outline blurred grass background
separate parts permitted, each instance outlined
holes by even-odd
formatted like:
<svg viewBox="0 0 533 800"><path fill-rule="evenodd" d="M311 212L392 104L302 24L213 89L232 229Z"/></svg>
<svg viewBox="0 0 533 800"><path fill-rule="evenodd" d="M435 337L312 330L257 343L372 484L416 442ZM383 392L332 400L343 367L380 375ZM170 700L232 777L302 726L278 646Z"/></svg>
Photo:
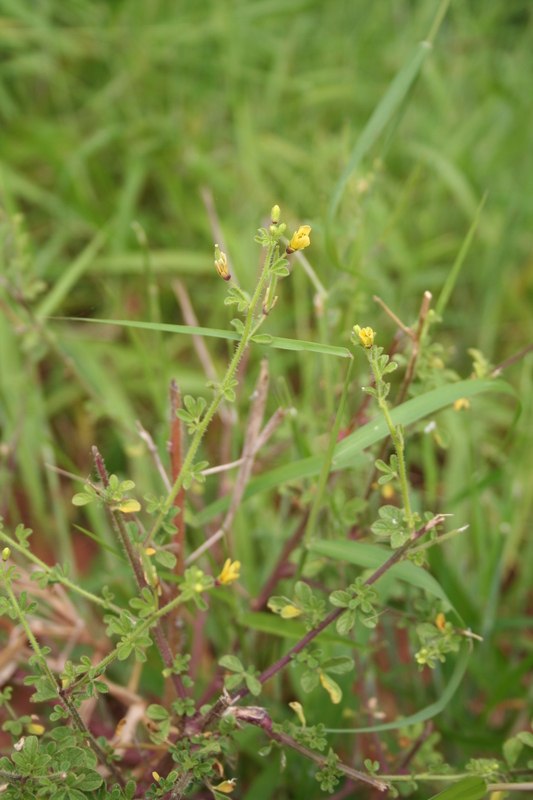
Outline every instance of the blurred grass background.
<svg viewBox="0 0 533 800"><path fill-rule="evenodd" d="M241 286L252 288L260 258L252 236L276 202L291 227L307 222L313 229L309 260L328 293L324 316L317 316L312 283L299 268L280 287L280 299L264 330L276 335L346 345L352 324L373 325L386 344L396 331L371 296L376 292L408 325L414 321L425 289L438 296L486 190L488 194L478 229L439 330L449 366L465 378L472 372L468 348L477 348L495 365L533 340L532 298L533 268L533 8L527 0L452 2L401 121L385 151L382 137L349 183L335 233L354 242L338 270L330 264L323 239L326 204L361 130L392 79L431 26L436 7L433 1L311 0L125 0L121 2L0 0L0 191L6 247L1 270L50 287L33 304L33 318L0 306L0 424L2 433L0 511L11 525L20 521L34 528L37 551L72 558L72 540L81 554L90 544L80 533L73 541L72 521L102 531L104 518L90 508L85 523L76 518L69 497L79 489L43 467L50 462L85 477L91 470L90 446L97 443L111 470L132 477L143 491L162 492L134 425L139 417L163 450L168 434L168 383L175 376L184 394L204 392L205 377L188 337L46 320L47 316L150 319L144 255L130 224L136 219L147 234L163 322L184 322L172 285L177 277L185 283L200 325L227 329L232 314L222 303L224 291L211 263L217 223ZM515 407L498 399L476 399L472 412L443 411L438 421L452 439L447 451L415 441L411 457L421 506L455 513L457 524L470 524L469 536L453 540L432 556L433 570L469 624L486 638L470 662L468 678L438 724L451 762L460 765L472 755L501 756L501 742L531 714L531 702L533 541L530 534L533 487L531 413L533 359L529 355L504 374L522 398L522 415L509 437ZM269 466L323 451L344 377L344 363L309 355L269 351L272 385L271 412L289 393L299 415L281 433ZM268 494L256 496L236 522L237 555L247 566L246 587L253 593L267 575L263 555L287 537L288 508ZM252 353L238 409L243 424L262 351ZM267 764L261 786L250 783L243 797L268 798L276 779ZM211 339L207 345L221 375L230 345ZM207 458L224 432L217 422L205 445ZM19 236L13 238L13 216L23 214ZM235 433L231 455L237 458L242 440ZM352 416L360 400L355 390L348 404ZM99 576L88 574L85 579L99 587ZM300 777L302 791L316 791ZM361 364L359 386L367 378Z"/></svg>

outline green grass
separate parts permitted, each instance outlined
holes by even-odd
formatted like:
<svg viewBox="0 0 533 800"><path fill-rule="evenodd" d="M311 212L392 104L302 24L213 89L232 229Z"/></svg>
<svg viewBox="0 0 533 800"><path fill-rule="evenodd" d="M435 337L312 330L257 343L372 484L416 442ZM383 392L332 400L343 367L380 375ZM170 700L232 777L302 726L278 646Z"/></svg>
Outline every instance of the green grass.
<svg viewBox="0 0 533 800"><path fill-rule="evenodd" d="M172 288L176 278L185 284L219 379L233 348L232 308L224 306L225 287L212 266L213 243L224 237L234 276L251 292L258 272L260 252L252 237L277 202L291 230L306 222L312 226L312 246L304 252L325 291L323 315L315 313L316 283L296 261L291 276L278 284L279 302L260 331L276 338L271 344L251 347L226 454L239 459L249 406L262 356L268 356L271 383L266 418L281 404L294 407L262 454L233 527L234 555L243 562L242 584L253 596L263 584L311 495L324 456L345 380L351 326L371 325L387 348L397 329L371 297L376 293L408 325L415 323L424 290L430 290L444 317L437 329L447 366L465 381L473 371L469 348L478 348L494 366L533 341L533 99L533 10L527 0L486 0L482 5L452 0L431 49L419 45L431 29L436 4L430 0L385 2L336 0L125 0L121 2L0 0L0 199L5 247L0 274L15 282L47 284L27 312L0 288L0 511L10 531L21 521L35 530L36 553L48 561L76 558L80 579L90 591L100 591L104 575L121 601L122 564L74 528L81 525L112 546L114 537L101 510L77 510L69 504L79 485L44 468L48 462L84 478L92 472L91 445L97 444L111 471L136 481L139 496L165 490L134 424L139 418L165 457L168 432L168 385L175 377L183 394L206 394L206 380ZM502 743L531 720L531 627L533 458L532 453L533 358L530 353L503 373L522 403L518 421L516 395L478 391L469 412L438 404L409 418L414 434L407 447L415 508L454 514L452 527L471 526L428 554L432 573L462 618L484 641L474 645L463 682L434 722L446 758L460 772L471 757L502 757ZM452 676L453 658L423 683L413 664L376 660L363 649L366 691L380 697L390 718L411 714L437 701ZM291 754L284 774L245 743L238 798L308 798L322 796L306 762ZM365 491L371 457L358 446L359 430L336 449L356 448L331 476L317 530L325 541L346 534L343 505ZM201 544L224 505L216 475L187 506L188 551ZM265 667L290 645L258 624L236 629L242 661ZM309 703L308 720L335 729L367 726L358 698L351 695L344 718L318 690ZM223 626L251 614L245 599L237 594L233 606L222 603L205 634L218 656L228 649ZM357 351L354 382L347 397L341 432L355 419L368 378L366 361ZM264 698L282 719L286 695L300 692L292 672ZM202 446L202 458L218 463L225 425L216 418ZM319 553L310 553L308 564L326 583L336 574ZM149 237L149 266L130 224L136 219ZM220 229L215 233L202 196L211 191ZM151 274L158 288L159 331L150 300ZM434 418L446 449L422 430ZM331 736L348 762L355 743ZM394 731L382 738L391 753L402 748ZM411 609L417 600L391 584L391 602L400 594ZM154 661L143 672L142 687L147 687L158 666ZM23 214L22 233L13 239L13 216ZM406 79L394 94L387 91L398 72ZM197 680L203 689L212 675L204 665ZM365 738L361 752L373 758L372 739ZM376 516L379 497L373 495L367 513ZM80 319L113 320L96 326ZM400 645L390 629L389 647ZM337 564L342 579L353 573ZM430 796L423 786L412 797Z"/></svg>

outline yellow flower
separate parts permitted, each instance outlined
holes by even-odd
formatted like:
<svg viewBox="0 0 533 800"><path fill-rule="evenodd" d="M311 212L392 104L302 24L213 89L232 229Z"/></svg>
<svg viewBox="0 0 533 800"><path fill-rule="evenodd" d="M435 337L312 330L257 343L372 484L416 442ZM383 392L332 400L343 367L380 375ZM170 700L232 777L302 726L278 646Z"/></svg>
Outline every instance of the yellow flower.
<svg viewBox="0 0 533 800"><path fill-rule="evenodd" d="M441 612L437 615L436 619L435 624L437 628L441 631L445 630L446 623L446 619L444 614Z"/></svg>
<svg viewBox="0 0 533 800"><path fill-rule="evenodd" d="M217 271L220 277L227 281L230 280L231 277L229 273L227 261L227 257L225 253L220 251L218 245L215 245L215 259L214 263Z"/></svg>
<svg viewBox="0 0 533 800"><path fill-rule="evenodd" d="M115 509L120 511L125 514L128 513L135 513L141 510L141 505L137 500L133 499L128 499L114 507Z"/></svg>
<svg viewBox="0 0 533 800"><path fill-rule="evenodd" d="M454 402L454 408L457 412L463 408L466 410L470 409L470 403L468 399L466 398L460 398Z"/></svg>
<svg viewBox="0 0 533 800"><path fill-rule="evenodd" d="M271 222L276 225L279 221L280 217L280 208L278 204L274 205L271 211Z"/></svg>
<svg viewBox="0 0 533 800"><path fill-rule="evenodd" d="M310 245L310 241L309 234L311 230L311 226L305 225L299 227L298 231L294 233L287 249L287 253L291 253L298 250L304 249Z"/></svg>
<svg viewBox="0 0 533 800"><path fill-rule="evenodd" d="M220 574L216 580L217 584L222 585L230 584L241 576L239 572L241 565L239 561L232 562L229 557L226 561Z"/></svg>
<svg viewBox="0 0 533 800"><path fill-rule="evenodd" d="M280 616L284 619L289 619L297 617L303 613L301 609L299 609L293 605L286 605L281 608L280 612Z"/></svg>
<svg viewBox="0 0 533 800"><path fill-rule="evenodd" d="M306 727L306 720L304 714L302 705L298 701L293 701L288 704L291 709L295 712L299 719L302 725L302 728L305 729Z"/></svg>
<svg viewBox="0 0 533 800"><path fill-rule="evenodd" d="M33 735L40 736L44 734L45 730L44 726L34 723L32 723L27 726L28 733Z"/></svg>
<svg viewBox="0 0 533 800"><path fill-rule="evenodd" d="M226 780L214 787L213 787L216 791L224 793L231 793L235 787L236 779L232 778L233 779Z"/></svg>
<svg viewBox="0 0 533 800"><path fill-rule="evenodd" d="M153 771L152 774L153 778L157 781L159 782L160 778L159 774L155 771Z"/></svg>
<svg viewBox="0 0 533 800"><path fill-rule="evenodd" d="M362 329L358 332L359 337L361 340L364 346L368 348L372 346L374 341L375 333L371 327L367 327Z"/></svg>

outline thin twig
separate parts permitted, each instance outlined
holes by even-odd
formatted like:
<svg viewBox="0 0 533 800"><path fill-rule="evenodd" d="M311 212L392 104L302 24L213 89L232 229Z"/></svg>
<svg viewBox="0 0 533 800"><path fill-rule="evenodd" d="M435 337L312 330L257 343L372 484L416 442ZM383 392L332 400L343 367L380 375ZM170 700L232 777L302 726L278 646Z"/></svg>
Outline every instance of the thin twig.
<svg viewBox="0 0 533 800"><path fill-rule="evenodd" d="M266 358L261 361L260 374L254 391L242 453L242 463L239 469L228 511L221 527L229 542L231 541L230 530L234 517L242 499L252 469L255 451L255 445L259 435L263 419L267 399L269 382L268 363Z"/></svg>
<svg viewBox="0 0 533 800"><path fill-rule="evenodd" d="M147 585L140 562L135 552L123 519L121 512L112 510L106 505L111 520L126 553L140 592ZM173 657L165 637L160 620L154 625L154 637L166 668L173 668ZM96 468L105 489L109 487L109 480L103 459L95 445L92 450ZM178 695L183 699L186 695L180 676L172 673L172 680Z"/></svg>
<svg viewBox="0 0 533 800"><path fill-rule="evenodd" d="M402 331L412 339L414 339L415 335L412 329L405 325L397 316L385 303L378 295L373 295L373 300L381 306L386 313L395 323Z"/></svg>
<svg viewBox="0 0 533 800"><path fill-rule="evenodd" d="M136 420L136 425L138 429L140 438L145 442L152 457L166 489L168 493L172 487L165 469L161 461L158 450L150 434L145 429L139 420Z"/></svg>
<svg viewBox="0 0 533 800"><path fill-rule="evenodd" d="M187 557L185 561L185 565L188 566L192 563L201 555L212 547L218 541L224 537L224 531L221 527L218 531L211 536L200 546Z"/></svg>
<svg viewBox="0 0 533 800"><path fill-rule="evenodd" d="M532 343L521 350L517 353L501 362L501 363L494 368L490 375L490 377L494 378L499 376L504 370L513 364L525 357L529 352L533 351L533 343Z"/></svg>
<svg viewBox="0 0 533 800"><path fill-rule="evenodd" d="M409 386L415 374L416 362L419 354L420 344L424 330L425 323L430 306L432 296L429 291L425 291L424 294L418 319L417 327L413 337L413 344L410 359L405 373L404 378L396 399L396 405L400 405L404 400Z"/></svg>
<svg viewBox="0 0 533 800"><path fill-rule="evenodd" d="M269 737L283 745L289 747L307 758L322 767L327 765L327 757L321 755L301 744L284 732L274 732L272 719L264 708L250 706L243 708L230 708L226 713L231 714L239 721L254 725L261 728ZM374 778L368 774L362 773L340 762L336 762L336 768L352 779L368 784L384 792L389 788L387 784Z"/></svg>

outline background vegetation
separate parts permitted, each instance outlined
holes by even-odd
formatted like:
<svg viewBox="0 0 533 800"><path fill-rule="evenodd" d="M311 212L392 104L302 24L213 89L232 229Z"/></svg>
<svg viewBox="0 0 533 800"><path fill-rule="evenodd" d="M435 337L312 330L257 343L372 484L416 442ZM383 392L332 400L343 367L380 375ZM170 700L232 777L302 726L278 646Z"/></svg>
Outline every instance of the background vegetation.
<svg viewBox="0 0 533 800"><path fill-rule="evenodd" d="M186 291L200 326L226 330L234 313L223 304L224 288L213 267L213 243L222 245L243 288L253 289L261 253L252 236L277 202L290 226L312 225L312 247L305 252L325 292L318 303L317 287L299 265L279 286L279 302L263 329L272 335L347 347L352 324L371 325L387 348L397 328L372 297L376 293L407 324L414 324L425 289L438 297L486 191L487 195L474 238L437 332L446 366L465 379L472 373L471 347L496 366L532 341L533 223L533 13L528 0L452 2L404 111L370 149L351 178L332 232L341 256L334 264L324 241L327 204L358 137L391 81L433 24L434 2L352 0L154 0L113 2L0 0L0 189L4 246L2 274L24 288L28 307L0 288L0 512L9 531L20 522L33 529L33 551L49 563L69 561L77 582L96 593L107 583L120 600L128 595L128 568L78 528L83 527L111 545L112 535L102 509L77 510L69 501L81 486L45 466L52 465L85 478L92 472L91 446L97 443L110 471L136 482L139 493L163 494L159 475L134 422L139 418L164 457L169 433L169 383L174 377L183 394L205 394L205 371L190 336L48 318L71 317L190 323L183 310ZM472 757L502 758L502 742L530 726L531 708L533 540L529 534L533 488L531 416L533 359L528 355L504 371L521 398L521 415L515 425L516 401L489 394L473 398L470 411L443 410L436 416L437 430L425 435L421 424L407 454L416 507L454 514L454 526L469 525L469 530L429 552L431 570L481 643L475 645L463 683L434 723L444 759L460 771ZM240 625L309 502L315 480L288 474L285 483L258 492L240 507L232 528L232 554L242 562L241 592L218 604L207 627L187 622L187 648L193 647L199 696L211 681L219 655L232 650L261 670L283 651L287 641ZM345 378L346 360L254 346L249 353L233 421L216 419L204 443L203 456L212 464L240 457L251 395L266 351L271 375L267 417L280 405L293 408L255 465L256 475L325 451ZM337 729L368 724L363 698L375 698L388 720L412 713L440 697L454 664L419 674L412 662L413 642L388 630L388 649L360 652L358 681L343 677L344 702L336 707L318 689L305 706L309 721ZM321 794L308 763L292 754L283 773L277 757L259 758L261 731L243 737L237 798L310 798ZM324 540L347 536L352 527L342 508L364 492L370 459L330 486L319 527ZM188 553L214 531L214 502L232 486L228 476L191 491L187 505ZM156 702L162 690L161 665L154 655L136 677L121 663L112 676ZM370 418L372 407L358 413L369 370L359 355L340 435ZM330 735L328 743L350 756L376 756L372 738ZM269 689L268 702L281 720L299 684L290 676ZM3 679L17 686L14 705L24 710L28 698L15 660L0 660ZM222 376L233 343L206 338L215 370ZM112 731L122 712L111 703L97 720L98 733ZM409 741L394 731L383 736L384 745L396 758ZM138 221L148 238L151 268L131 222ZM218 551L201 566L215 571L224 554ZM370 511L375 519L380 497L376 492ZM326 562L317 558L311 564L317 575Z"/></svg>

